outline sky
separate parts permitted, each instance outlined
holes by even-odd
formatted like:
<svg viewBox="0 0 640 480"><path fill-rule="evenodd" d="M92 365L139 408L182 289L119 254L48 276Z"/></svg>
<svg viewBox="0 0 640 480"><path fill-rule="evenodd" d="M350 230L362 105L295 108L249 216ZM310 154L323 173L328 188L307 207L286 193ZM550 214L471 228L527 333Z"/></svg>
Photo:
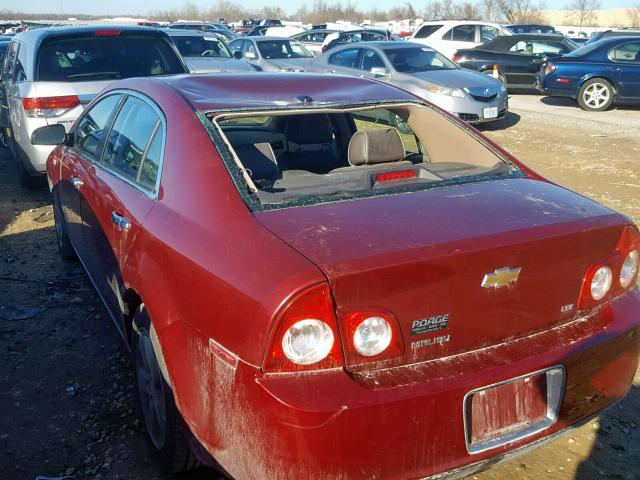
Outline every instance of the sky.
<svg viewBox="0 0 640 480"><path fill-rule="evenodd" d="M0 9L5 9L32 13L59 12L77 13L114 16L121 14L142 14L155 10L163 10L177 8L185 4L186 0L157 0L153 2L146 0L108 0L104 2L81 0L30 0L27 7L25 0L1 0ZM276 5L281 6L286 12L294 12L303 0L243 0L242 4L249 9ZM365 10L376 7L383 10L392 6L388 1L378 0L351 0L359 8ZM633 6L639 4L640 0L599 0L602 9ZM570 0L545 0L544 4L546 9L561 9L566 7ZM211 7L215 0L190 0L195 4L202 7ZM427 0L412 0L411 2L418 11L422 9ZM307 0L310 6L313 0ZM331 4L334 0L326 0ZM406 3L401 0L397 4Z"/></svg>

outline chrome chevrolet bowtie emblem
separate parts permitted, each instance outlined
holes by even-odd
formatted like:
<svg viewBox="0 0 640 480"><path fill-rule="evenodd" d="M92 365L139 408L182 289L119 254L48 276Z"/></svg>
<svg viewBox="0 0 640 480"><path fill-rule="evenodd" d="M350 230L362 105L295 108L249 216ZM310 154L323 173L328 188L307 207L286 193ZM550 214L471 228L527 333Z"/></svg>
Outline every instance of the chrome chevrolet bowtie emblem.
<svg viewBox="0 0 640 480"><path fill-rule="evenodd" d="M497 269L492 273L485 274L481 286L487 288L499 288L509 286L515 284L517 281L521 268L517 268L513 269L506 267L504 268Z"/></svg>

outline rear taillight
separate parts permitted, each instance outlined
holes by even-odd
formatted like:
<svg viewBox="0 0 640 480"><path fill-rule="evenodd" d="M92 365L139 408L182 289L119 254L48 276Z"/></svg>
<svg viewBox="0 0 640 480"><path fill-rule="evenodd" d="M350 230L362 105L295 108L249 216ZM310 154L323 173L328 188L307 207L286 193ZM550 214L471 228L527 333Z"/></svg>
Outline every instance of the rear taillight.
<svg viewBox="0 0 640 480"><path fill-rule="evenodd" d="M460 54L456 53L455 53L452 58L453 62L457 62L456 63L460 61L462 57Z"/></svg>
<svg viewBox="0 0 640 480"><path fill-rule="evenodd" d="M375 309L354 309L344 310L339 311L340 326L343 333L343 340L346 364L350 366L387 360L401 355L404 351L401 331L394 315L387 311Z"/></svg>
<svg viewBox="0 0 640 480"><path fill-rule="evenodd" d="M545 65L544 70L545 74L548 75L552 74L556 69L556 65L550 62L549 62Z"/></svg>
<svg viewBox="0 0 640 480"><path fill-rule="evenodd" d="M590 267L585 276L578 303L578 310L582 310L592 308L626 292L633 287L637 281L640 259L640 235L634 226L627 225L623 230L614 253L606 258L601 260Z"/></svg>
<svg viewBox="0 0 640 480"><path fill-rule="evenodd" d="M56 117L61 115L68 110L78 106L80 103L78 96L72 95L67 96L44 97L26 98L22 98L22 105L26 115L29 117Z"/></svg>
<svg viewBox="0 0 640 480"><path fill-rule="evenodd" d="M327 51L328 47L328 45L322 45L321 48L321 53L325 53Z"/></svg>
<svg viewBox="0 0 640 480"><path fill-rule="evenodd" d="M278 317L276 325L264 363L264 372L289 372L335 368L343 365L339 336L335 314L335 310L328 285L322 284L306 290L299 294L285 306Z"/></svg>

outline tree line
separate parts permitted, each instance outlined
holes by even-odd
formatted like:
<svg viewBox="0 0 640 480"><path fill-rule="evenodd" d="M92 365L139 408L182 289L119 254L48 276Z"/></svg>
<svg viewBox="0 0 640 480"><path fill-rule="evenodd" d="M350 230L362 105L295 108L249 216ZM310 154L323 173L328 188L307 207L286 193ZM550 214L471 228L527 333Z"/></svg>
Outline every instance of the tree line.
<svg viewBox="0 0 640 480"><path fill-rule="evenodd" d="M354 0L314 0L307 5L303 3L295 12L286 12L279 6L268 6L255 10L249 9L234 1L228 0L217 0L209 7L201 7L189 1L178 8L132 13L126 16L147 18L160 21L191 20L197 19L212 21L223 19L234 22L244 19L259 18L269 18L298 21L314 24L330 22L341 20L360 23L365 20L382 21L423 18L429 20L484 20L503 23L545 23L543 10L545 6L542 0L429 0L419 9L409 2L395 5L387 9L376 8L365 10L359 9ZM599 0L569 0L565 7L568 11L567 23L580 26L597 25L598 21L596 12L600 7ZM40 20L45 19L66 19L70 17L86 20L100 18L85 14L56 12L32 14L4 9L0 11L0 19ZM640 2L635 7L627 8L627 16L632 25L640 27Z"/></svg>

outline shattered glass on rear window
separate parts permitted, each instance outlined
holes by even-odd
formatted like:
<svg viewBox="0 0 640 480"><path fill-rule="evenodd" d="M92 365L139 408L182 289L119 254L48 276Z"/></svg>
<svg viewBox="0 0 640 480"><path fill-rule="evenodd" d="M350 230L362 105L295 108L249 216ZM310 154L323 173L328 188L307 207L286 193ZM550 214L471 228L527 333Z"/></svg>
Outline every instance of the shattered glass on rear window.
<svg viewBox="0 0 640 480"><path fill-rule="evenodd" d="M477 137L427 106L416 104L404 104L350 109L300 109L210 116L216 129L211 130L220 136L218 147L230 170L236 170L236 179L242 193L255 197L257 205L272 208L423 190L436 187L522 175L519 169Z"/></svg>

